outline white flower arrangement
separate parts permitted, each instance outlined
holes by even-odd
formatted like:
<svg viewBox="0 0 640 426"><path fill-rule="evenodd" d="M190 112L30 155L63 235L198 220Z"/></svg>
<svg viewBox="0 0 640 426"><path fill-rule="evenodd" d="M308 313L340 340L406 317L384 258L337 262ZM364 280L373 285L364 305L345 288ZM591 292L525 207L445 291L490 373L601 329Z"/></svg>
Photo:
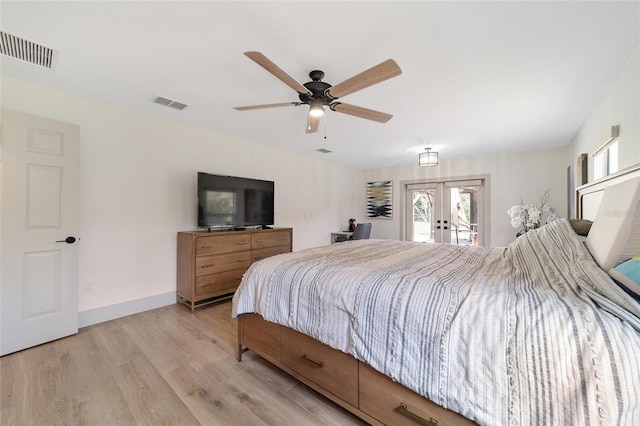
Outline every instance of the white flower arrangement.
<svg viewBox="0 0 640 426"><path fill-rule="evenodd" d="M523 228L518 232L517 237L531 230L539 228L543 224L551 222L559 218L554 208L553 208L548 205L549 196L548 191L545 191L541 199L540 205L538 206L531 204L525 204L521 201L520 205L514 205L507 211L511 218L511 224L513 228Z"/></svg>

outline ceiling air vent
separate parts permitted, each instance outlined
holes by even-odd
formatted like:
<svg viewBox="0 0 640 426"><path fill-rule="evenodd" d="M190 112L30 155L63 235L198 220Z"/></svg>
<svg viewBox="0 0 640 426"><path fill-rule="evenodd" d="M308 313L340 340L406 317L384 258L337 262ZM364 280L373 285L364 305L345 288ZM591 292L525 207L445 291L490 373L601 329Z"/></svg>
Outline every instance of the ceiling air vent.
<svg viewBox="0 0 640 426"><path fill-rule="evenodd" d="M158 104L179 110L181 111L188 107L188 105L168 98L158 96L153 99L154 103Z"/></svg>
<svg viewBox="0 0 640 426"><path fill-rule="evenodd" d="M0 54L25 62L47 69L52 69L54 62L56 51L50 48L44 46L2 31L0 31Z"/></svg>
<svg viewBox="0 0 640 426"><path fill-rule="evenodd" d="M324 154L331 153L332 151L322 148L321 149L317 149L316 151Z"/></svg>

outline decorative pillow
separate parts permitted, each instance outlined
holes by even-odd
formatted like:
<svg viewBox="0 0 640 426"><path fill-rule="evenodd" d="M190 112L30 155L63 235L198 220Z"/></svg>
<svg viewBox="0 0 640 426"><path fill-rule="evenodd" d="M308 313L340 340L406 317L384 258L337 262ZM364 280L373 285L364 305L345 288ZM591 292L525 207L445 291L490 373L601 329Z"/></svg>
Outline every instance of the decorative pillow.
<svg viewBox="0 0 640 426"><path fill-rule="evenodd" d="M569 219L570 224L576 233L581 236L587 236L589 232L593 222L589 220L583 219Z"/></svg>
<svg viewBox="0 0 640 426"><path fill-rule="evenodd" d="M619 264L610 270L608 271L609 275L633 296L638 300L640 300L640 254L639 254Z"/></svg>

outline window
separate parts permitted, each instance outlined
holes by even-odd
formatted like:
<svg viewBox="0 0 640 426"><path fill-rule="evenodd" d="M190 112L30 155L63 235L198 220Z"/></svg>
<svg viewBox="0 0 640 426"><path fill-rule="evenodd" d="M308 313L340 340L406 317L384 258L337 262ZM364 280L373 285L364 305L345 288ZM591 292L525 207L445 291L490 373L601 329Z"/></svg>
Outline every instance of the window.
<svg viewBox="0 0 640 426"><path fill-rule="evenodd" d="M594 179L598 179L618 171L618 140L615 138L607 143L594 153L593 160L594 158Z"/></svg>

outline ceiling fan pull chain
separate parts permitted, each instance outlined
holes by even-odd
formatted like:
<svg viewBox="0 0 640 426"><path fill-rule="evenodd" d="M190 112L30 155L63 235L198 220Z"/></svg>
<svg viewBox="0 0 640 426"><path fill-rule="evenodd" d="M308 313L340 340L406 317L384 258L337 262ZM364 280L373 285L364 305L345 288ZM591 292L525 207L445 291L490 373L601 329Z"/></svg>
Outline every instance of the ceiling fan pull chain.
<svg viewBox="0 0 640 426"><path fill-rule="evenodd" d="M326 141L327 137L327 122L328 118L329 117L325 116L324 125L324 138Z"/></svg>

